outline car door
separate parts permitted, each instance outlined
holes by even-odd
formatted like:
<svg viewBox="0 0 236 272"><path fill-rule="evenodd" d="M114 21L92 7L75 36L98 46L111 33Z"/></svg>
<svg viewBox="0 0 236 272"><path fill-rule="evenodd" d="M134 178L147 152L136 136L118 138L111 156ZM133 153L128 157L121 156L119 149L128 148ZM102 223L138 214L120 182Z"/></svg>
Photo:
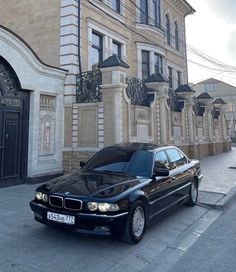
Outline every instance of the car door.
<svg viewBox="0 0 236 272"><path fill-rule="evenodd" d="M186 156L176 148L171 148L166 150L166 153L169 159L170 163L170 174L172 186L171 200L170 201L174 204L188 196L189 189L191 182L190 183L191 170L189 170L188 163Z"/></svg>
<svg viewBox="0 0 236 272"><path fill-rule="evenodd" d="M167 177L157 177L156 180L153 180L150 186L149 194L150 208L150 219L152 219L166 209L167 205L171 204L169 197L169 194L173 185L173 183L171 183L171 177L169 176ZM170 169L169 168L169 161L167 156L164 150L163 151L159 151L154 154L154 164L156 164L158 168Z"/></svg>

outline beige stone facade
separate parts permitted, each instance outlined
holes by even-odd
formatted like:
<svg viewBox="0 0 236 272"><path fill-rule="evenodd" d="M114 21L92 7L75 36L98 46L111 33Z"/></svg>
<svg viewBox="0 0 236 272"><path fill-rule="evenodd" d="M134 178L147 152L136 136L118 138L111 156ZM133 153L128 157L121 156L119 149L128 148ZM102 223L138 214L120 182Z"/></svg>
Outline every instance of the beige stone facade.
<svg viewBox="0 0 236 272"><path fill-rule="evenodd" d="M28 43L42 61L53 66L59 66L60 60L60 49L59 45L60 37L60 0L39 0L41 1L33 0L26 0L28 1L20 0L2 0L0 3L0 24L14 32L19 36L27 43Z"/></svg>
<svg viewBox="0 0 236 272"><path fill-rule="evenodd" d="M194 103L193 94L180 94L182 109L178 111L171 109L169 90L174 91L177 87L188 83L186 51L185 18L196 11L184 0L123 0L117 1L103 0L39 0L14 0L10 1L2 0L0 4L0 55L14 72L21 84L19 91L29 93L29 107L25 110L29 112L28 162L26 178L36 178L52 174L60 174L63 170L69 172L78 167L80 160L84 160L105 146L122 142L145 142L161 144L176 144L192 157L211 155L230 149L229 137L225 129L226 123L223 109L221 109L217 120L213 120L209 105L205 105L205 113L198 117L193 110ZM109 63L98 70L98 66L113 55L118 63ZM152 75L159 76L158 80L151 81L145 85L143 81ZM151 99L144 103L139 102L141 96ZM129 85L135 97L133 100L128 91ZM85 89L85 96L79 101L78 96L83 95ZM88 98L93 94L93 99Z"/></svg>

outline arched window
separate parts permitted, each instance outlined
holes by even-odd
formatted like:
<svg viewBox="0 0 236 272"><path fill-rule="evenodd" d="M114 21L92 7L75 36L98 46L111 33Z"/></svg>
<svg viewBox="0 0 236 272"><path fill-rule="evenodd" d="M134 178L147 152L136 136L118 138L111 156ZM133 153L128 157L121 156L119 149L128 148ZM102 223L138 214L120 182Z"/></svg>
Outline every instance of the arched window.
<svg viewBox="0 0 236 272"><path fill-rule="evenodd" d="M176 21L175 24L175 47L178 51L179 49L179 40L178 25Z"/></svg>
<svg viewBox="0 0 236 272"><path fill-rule="evenodd" d="M169 16L170 15L166 14L166 31L167 43L169 46L171 42L170 37L171 39L170 34L170 23Z"/></svg>

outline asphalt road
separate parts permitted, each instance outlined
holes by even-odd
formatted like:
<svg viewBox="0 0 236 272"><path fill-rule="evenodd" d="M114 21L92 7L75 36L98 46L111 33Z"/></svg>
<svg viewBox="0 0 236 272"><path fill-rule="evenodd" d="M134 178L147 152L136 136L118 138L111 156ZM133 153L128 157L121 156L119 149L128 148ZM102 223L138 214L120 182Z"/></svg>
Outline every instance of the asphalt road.
<svg viewBox="0 0 236 272"><path fill-rule="evenodd" d="M168 272L196 272L222 272L232 272L236 271L236 216L235 218L236 210L236 200L235 203L220 217L211 226L182 256L178 261Z"/></svg>

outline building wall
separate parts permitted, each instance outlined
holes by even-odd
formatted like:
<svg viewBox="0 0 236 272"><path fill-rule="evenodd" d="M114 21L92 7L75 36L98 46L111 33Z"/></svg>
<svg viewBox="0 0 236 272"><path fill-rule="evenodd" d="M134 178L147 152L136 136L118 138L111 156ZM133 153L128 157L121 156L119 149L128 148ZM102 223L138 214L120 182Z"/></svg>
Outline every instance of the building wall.
<svg viewBox="0 0 236 272"><path fill-rule="evenodd" d="M103 58L105 59L112 54L112 41L115 40L122 44L122 58L130 65L129 76L135 76L141 78L141 50L146 50L152 52L150 55L150 72L154 74L154 52L163 56L164 62L163 64L164 68L163 74L167 77L167 67L168 65L174 68L174 88L178 87L176 81L177 77L176 73L178 69L182 74L182 83L187 83L186 49L185 48L185 19L183 10L172 4L174 3L165 0L161 1L161 28L138 23L140 20L140 10L131 2L135 2L139 6L139 1L132 1L123 0L121 7L121 15L113 11L105 1L102 2L93 0L82 1L82 26L81 39L82 43L81 47L82 53L82 69L85 71L91 69L91 57L92 35L92 30L97 32L103 35ZM171 39L171 46L167 45L165 31L165 15L168 14L170 19ZM179 50L175 50L174 39L174 28L175 20L178 24L179 34ZM149 21L154 16L149 13ZM150 6L148 11L152 12ZM149 5L153 2L149 0ZM176 1L179 3L183 1Z"/></svg>
<svg viewBox="0 0 236 272"><path fill-rule="evenodd" d="M22 38L32 48L42 61L53 66L59 66L59 54L60 24L60 0L26 0L10 0L12 1L2 0L0 3L0 24L8 28Z"/></svg>

